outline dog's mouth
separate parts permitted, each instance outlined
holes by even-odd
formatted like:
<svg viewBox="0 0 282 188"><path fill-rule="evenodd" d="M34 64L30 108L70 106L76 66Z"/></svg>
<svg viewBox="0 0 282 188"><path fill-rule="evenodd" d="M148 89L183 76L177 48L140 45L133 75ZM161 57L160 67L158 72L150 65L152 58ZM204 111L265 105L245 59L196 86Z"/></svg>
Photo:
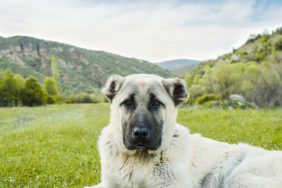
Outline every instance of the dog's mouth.
<svg viewBox="0 0 282 188"><path fill-rule="evenodd" d="M136 146L134 147L138 150L148 150L148 147L142 146Z"/></svg>
<svg viewBox="0 0 282 188"><path fill-rule="evenodd" d="M156 150L160 147L156 145L156 146L147 145L143 143L139 143L131 145L126 145L126 148L130 150Z"/></svg>
<svg viewBox="0 0 282 188"><path fill-rule="evenodd" d="M140 150L148 150L150 147L146 145L142 144L135 144L133 145L126 145L127 149L132 150L137 150L135 149Z"/></svg>
<svg viewBox="0 0 282 188"><path fill-rule="evenodd" d="M141 150L145 150L149 149L149 147L143 144L138 144L134 146L136 149Z"/></svg>

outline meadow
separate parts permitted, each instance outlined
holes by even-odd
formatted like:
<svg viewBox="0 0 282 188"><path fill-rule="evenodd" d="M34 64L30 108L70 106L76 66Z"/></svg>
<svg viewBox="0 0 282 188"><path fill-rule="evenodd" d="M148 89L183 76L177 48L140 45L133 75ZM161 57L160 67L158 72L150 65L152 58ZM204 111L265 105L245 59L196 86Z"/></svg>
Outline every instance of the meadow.
<svg viewBox="0 0 282 188"><path fill-rule="evenodd" d="M82 187L86 185L92 185L100 182L100 168L99 157L97 149L97 139L102 128L107 124L109 116L109 108L108 104L76 104L74 105L52 105L44 107L28 108L29 107L13 108L0 108L0 187ZM282 110L227 110L229 111L210 109L194 109L180 108L178 118L178 122L188 127L192 133L200 133L204 136L218 140L233 143L244 142L270 149L282 150Z"/></svg>

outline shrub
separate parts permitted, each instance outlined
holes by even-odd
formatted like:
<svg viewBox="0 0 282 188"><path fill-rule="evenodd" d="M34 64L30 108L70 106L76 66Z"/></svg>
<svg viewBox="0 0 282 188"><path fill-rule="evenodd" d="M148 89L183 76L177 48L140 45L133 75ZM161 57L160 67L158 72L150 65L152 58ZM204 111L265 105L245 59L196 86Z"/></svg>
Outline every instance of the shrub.
<svg viewBox="0 0 282 188"><path fill-rule="evenodd" d="M47 104L55 104L56 102L56 101L55 97L48 95L47 100Z"/></svg>
<svg viewBox="0 0 282 188"><path fill-rule="evenodd" d="M278 41L275 41L274 45L276 50L278 51L282 50L282 37L280 37L276 40Z"/></svg>
<svg viewBox="0 0 282 188"><path fill-rule="evenodd" d="M48 94L49 95L54 96L58 95L58 89L56 84L53 78L49 77L46 77L44 81L44 87L46 91Z"/></svg>
<svg viewBox="0 0 282 188"><path fill-rule="evenodd" d="M84 93L78 93L80 94L70 96L65 99L66 103L95 103L106 102L106 101L105 97L101 94L96 94L98 93L94 94Z"/></svg>
<svg viewBox="0 0 282 188"><path fill-rule="evenodd" d="M266 34L262 35L262 36L259 41L262 43L264 43L268 42L269 38L270 40L270 35Z"/></svg>
<svg viewBox="0 0 282 188"><path fill-rule="evenodd" d="M203 104L209 101L216 101L220 99L221 98L217 95L213 94L205 94L201 96L196 99L196 103L199 104Z"/></svg>
<svg viewBox="0 0 282 188"><path fill-rule="evenodd" d="M26 81L25 86L22 92L21 98L24 106L37 106L45 104L48 96L44 91L40 84L39 83L35 78L31 77L28 77Z"/></svg>
<svg viewBox="0 0 282 188"><path fill-rule="evenodd" d="M228 110L235 109L255 109L259 108L253 103L247 102L240 102L232 100L225 100L221 101L210 101L203 104L204 107L207 108L211 108L226 109L230 109Z"/></svg>

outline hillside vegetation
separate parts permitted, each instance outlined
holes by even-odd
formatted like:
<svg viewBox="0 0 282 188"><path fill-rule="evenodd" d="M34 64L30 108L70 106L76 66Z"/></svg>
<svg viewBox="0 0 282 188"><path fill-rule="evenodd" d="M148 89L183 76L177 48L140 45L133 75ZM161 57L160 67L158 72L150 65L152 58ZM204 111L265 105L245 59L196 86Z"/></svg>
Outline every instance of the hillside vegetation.
<svg viewBox="0 0 282 188"><path fill-rule="evenodd" d="M190 103L197 103L198 99L206 96L204 95L214 95L214 98L227 99L230 94L238 94L244 96L249 101L254 103L260 107L282 107L282 28L280 28L270 34L266 33L254 36L247 41L242 47L233 50L233 52L221 56L215 60L209 60L198 66L198 68L191 73L186 74L185 79L190 89Z"/></svg>
<svg viewBox="0 0 282 188"><path fill-rule="evenodd" d="M97 149L97 140L102 128L108 123L109 113L109 106L106 104L88 104L86 105L53 105L45 107L27 108L4 108L0 109L0 187L82 187L86 185L92 185L100 182L100 161ZM201 133L205 136L211 138L232 143L244 142L270 149L282 149L282 110L234 110L230 111L216 110L196 110L181 108L178 117L178 122L190 128L193 133Z"/></svg>
<svg viewBox="0 0 282 188"><path fill-rule="evenodd" d="M61 93L66 95L73 94L80 92L91 92L95 91L103 85L107 77L111 74L115 74L126 75L136 73L149 73L158 74L165 77L169 75L169 72L162 69L156 65L142 60L124 57L117 55L101 51L88 50L69 45L56 42L47 41L29 37L19 36L6 38L0 37L0 71L9 68L14 72L20 74L24 77L33 76L42 83L45 77L52 75L51 65L50 61L52 56L56 57L58 63L59 79L59 88Z"/></svg>
<svg viewBox="0 0 282 188"><path fill-rule="evenodd" d="M190 72L196 68L201 62L201 61L194 60L188 59L174 59L176 60L171 60L158 63L156 64L162 68L167 70L173 73L178 76L182 77L186 74L184 73Z"/></svg>

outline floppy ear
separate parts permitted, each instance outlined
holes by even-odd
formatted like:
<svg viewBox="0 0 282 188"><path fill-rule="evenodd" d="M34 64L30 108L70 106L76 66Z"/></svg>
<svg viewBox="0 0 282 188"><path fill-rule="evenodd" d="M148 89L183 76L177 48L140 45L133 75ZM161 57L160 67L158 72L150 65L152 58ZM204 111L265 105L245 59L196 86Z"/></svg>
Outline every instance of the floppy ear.
<svg viewBox="0 0 282 188"><path fill-rule="evenodd" d="M164 86L168 93L170 95L174 102L176 106L180 104L188 99L188 91L186 87L185 81L181 79L177 78L168 78L170 79L165 79L162 81Z"/></svg>
<svg viewBox="0 0 282 188"><path fill-rule="evenodd" d="M121 87L124 81L124 77L117 75L111 75L108 79L106 83L106 84L102 90L103 94L110 100L108 101L112 101L115 96Z"/></svg>

